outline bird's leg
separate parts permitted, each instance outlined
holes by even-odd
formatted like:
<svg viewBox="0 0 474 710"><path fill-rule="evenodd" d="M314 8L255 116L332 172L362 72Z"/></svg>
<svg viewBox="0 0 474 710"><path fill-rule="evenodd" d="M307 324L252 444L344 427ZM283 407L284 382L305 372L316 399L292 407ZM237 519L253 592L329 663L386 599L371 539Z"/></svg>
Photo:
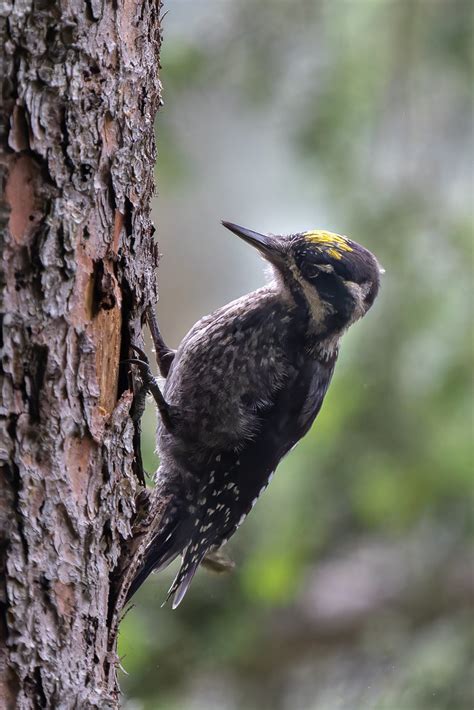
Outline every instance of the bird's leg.
<svg viewBox="0 0 474 710"><path fill-rule="evenodd" d="M159 328L154 309L152 306L148 306L146 312L147 320L154 345L157 363L160 373L163 377L167 377L169 370L174 358L176 351L169 348L165 343L163 339Z"/></svg>
<svg viewBox="0 0 474 710"><path fill-rule="evenodd" d="M134 421L141 420L145 406L146 393L150 392L155 400L163 422L168 430L172 430L174 427L173 417L170 405L167 403L162 394L157 380L152 373L147 355L138 346L130 345L131 349L135 351L139 356L139 358L130 358L122 362L137 365L139 369L143 384L135 395L135 400L133 416Z"/></svg>

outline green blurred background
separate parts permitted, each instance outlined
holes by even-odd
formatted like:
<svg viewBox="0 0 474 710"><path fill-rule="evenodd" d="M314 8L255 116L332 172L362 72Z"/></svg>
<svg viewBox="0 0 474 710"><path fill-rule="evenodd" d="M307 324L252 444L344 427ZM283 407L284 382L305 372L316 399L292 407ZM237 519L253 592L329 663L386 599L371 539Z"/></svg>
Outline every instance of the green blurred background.
<svg viewBox="0 0 474 710"><path fill-rule="evenodd" d="M218 225L222 217L260 231L286 233L322 227L351 236L373 250L386 269L380 296L370 314L345 337L335 376L321 413L310 433L282 464L272 484L226 550L237 563L234 573L218 576L201 569L179 611L160 607L176 567L148 580L122 624L120 642L126 710L354 710L472 710L474 697L469 665L474 641L472 529L472 410L470 386L473 151L471 88L474 4L465 0L172 0L165 8L162 66L165 105L158 115L157 199L153 210L161 250L159 319L166 339L174 347L197 318L263 283L262 264L254 252ZM150 405L144 424L143 453L148 472L153 472L155 413Z"/></svg>

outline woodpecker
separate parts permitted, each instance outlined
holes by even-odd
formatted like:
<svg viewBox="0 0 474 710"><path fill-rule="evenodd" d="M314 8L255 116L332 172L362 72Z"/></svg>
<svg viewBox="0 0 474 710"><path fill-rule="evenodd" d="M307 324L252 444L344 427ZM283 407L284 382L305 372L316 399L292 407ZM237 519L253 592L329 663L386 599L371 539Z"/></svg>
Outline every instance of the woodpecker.
<svg viewBox="0 0 474 710"><path fill-rule="evenodd" d="M183 560L166 598L173 596L173 609L180 604L204 556L219 549L236 531L267 486L282 457L307 433L319 411L332 377L342 334L369 310L378 294L381 268L374 254L345 236L322 230L309 231L286 236L262 234L223 220L222 225L259 251L271 267L272 279L267 285L234 301L197 321L175 351L166 346L153 316L148 318L161 374L166 380L162 393L145 355L139 348L133 348L138 355L126 361L139 367L143 392L152 392L160 414L156 439L160 462L155 494L170 501L128 592L128 600L152 572L162 570L180 554Z"/></svg>

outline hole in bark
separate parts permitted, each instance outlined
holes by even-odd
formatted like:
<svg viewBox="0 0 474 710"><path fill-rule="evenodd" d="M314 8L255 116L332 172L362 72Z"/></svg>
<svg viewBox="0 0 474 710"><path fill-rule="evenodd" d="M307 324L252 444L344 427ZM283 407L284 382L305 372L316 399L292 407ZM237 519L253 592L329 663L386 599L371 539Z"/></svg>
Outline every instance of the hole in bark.
<svg viewBox="0 0 474 710"><path fill-rule="evenodd" d="M30 375L30 388L28 394L28 409L31 420L37 422L40 418L40 407L41 391L43 384L47 366L48 352L47 346L39 345L35 344L32 348L28 362L25 368L25 374Z"/></svg>
<svg viewBox="0 0 474 710"><path fill-rule="evenodd" d="M112 211L115 212L116 208L115 190L113 184L113 180L112 173L113 172L109 171L107 179L108 193L109 203Z"/></svg>
<svg viewBox="0 0 474 710"><path fill-rule="evenodd" d="M92 22L96 22L96 19L92 10L91 4L90 0L86 0L85 5L85 16L88 21Z"/></svg>
<svg viewBox="0 0 474 710"><path fill-rule="evenodd" d="M92 306L93 316L97 315L100 309L109 310L113 308L116 304L116 299L114 291L114 283L112 275L104 270L103 262L100 260L94 263L93 276L93 302Z"/></svg>
<svg viewBox="0 0 474 710"><path fill-rule="evenodd" d="M17 417L18 416L15 415L11 416L7 424L7 432L10 437L14 442L16 438L16 431Z"/></svg>
<svg viewBox="0 0 474 710"><path fill-rule="evenodd" d="M109 481L110 479L110 473L107 465L104 461L104 463L102 467L102 473L103 479L105 483Z"/></svg>
<svg viewBox="0 0 474 710"><path fill-rule="evenodd" d="M32 279L31 284L34 294L39 303L42 299L42 275L43 267L40 256L41 251L44 241L43 237L44 235L45 228L44 226L34 234L32 242L30 246L30 258Z"/></svg>
<svg viewBox="0 0 474 710"><path fill-rule="evenodd" d="M80 169L81 178L83 182L87 182L87 181L90 177L92 173L92 169L90 165L88 164L81 164Z"/></svg>
<svg viewBox="0 0 474 710"><path fill-rule="evenodd" d="M43 592L49 593L49 592L51 588L50 580L43 574L39 577L40 586Z"/></svg>
<svg viewBox="0 0 474 710"><path fill-rule="evenodd" d="M47 30L46 35L46 43L47 45L51 45L56 41L57 33L55 28L50 26Z"/></svg>
<svg viewBox="0 0 474 710"><path fill-rule="evenodd" d="M38 706L45 709L48 705L46 697L44 690L40 667L36 666L34 673L34 680L36 688L36 694L38 702Z"/></svg>
<svg viewBox="0 0 474 710"><path fill-rule="evenodd" d="M132 236L132 226L133 210L133 206L129 199L126 196L125 201L125 207L124 222L127 236Z"/></svg>
<svg viewBox="0 0 474 710"><path fill-rule="evenodd" d="M110 547L113 538L112 533L110 522L108 519L103 526L102 535L101 539L102 539L108 549Z"/></svg>
<svg viewBox="0 0 474 710"><path fill-rule="evenodd" d="M76 25L71 25L66 27L61 30L61 39L64 45L69 45L73 43L75 38L75 33Z"/></svg>
<svg viewBox="0 0 474 710"><path fill-rule="evenodd" d="M134 305L132 295L127 281L124 278L121 283L122 301L121 337L120 341L121 345L120 356L120 360L124 360L129 357L130 335L130 316ZM127 367L122 367L119 369L118 390L118 399L126 391L130 388L130 385Z"/></svg>

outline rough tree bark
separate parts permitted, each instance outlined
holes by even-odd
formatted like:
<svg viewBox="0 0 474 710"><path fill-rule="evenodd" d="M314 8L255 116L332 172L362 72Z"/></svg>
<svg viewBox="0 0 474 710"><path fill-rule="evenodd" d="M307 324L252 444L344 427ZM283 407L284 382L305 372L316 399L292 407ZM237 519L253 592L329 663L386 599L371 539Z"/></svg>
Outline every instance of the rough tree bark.
<svg viewBox="0 0 474 710"><path fill-rule="evenodd" d="M138 435L130 418L131 392L126 368L119 369L119 361L128 355L130 341L139 343L144 310L155 298L156 247L149 215L155 157L154 120L160 100L158 65L160 42L160 3L155 0L12 0L0 4L2 72L0 218L1 349L0 510L0 708L115 708L119 704L114 667L114 639L110 637L113 574L130 537L139 483Z"/></svg>

